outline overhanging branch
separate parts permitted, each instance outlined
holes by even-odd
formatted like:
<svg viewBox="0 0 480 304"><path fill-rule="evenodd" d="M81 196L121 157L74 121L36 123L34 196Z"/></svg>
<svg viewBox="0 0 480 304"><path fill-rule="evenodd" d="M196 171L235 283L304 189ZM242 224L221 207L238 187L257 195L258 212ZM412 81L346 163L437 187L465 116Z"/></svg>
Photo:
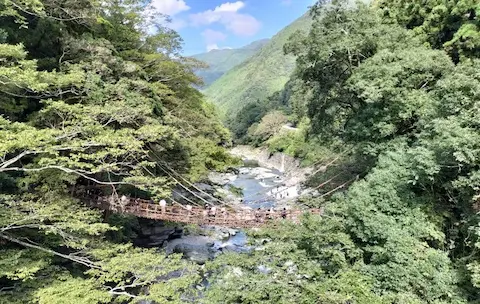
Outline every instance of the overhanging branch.
<svg viewBox="0 0 480 304"><path fill-rule="evenodd" d="M0 233L0 238L2 238L9 241L23 246L28 248L32 248L47 253L67 259L76 263L78 263L90 268L97 269L101 270L102 268L94 263L94 262L88 260L80 257L72 256L60 253L50 249L42 247L38 245L33 244L26 242L4 233Z"/></svg>
<svg viewBox="0 0 480 304"><path fill-rule="evenodd" d="M9 160L4 162L1 164L0 165L0 169L6 168L11 165L18 161L26 155L42 153L39 151L25 151L23 152Z"/></svg>
<svg viewBox="0 0 480 304"><path fill-rule="evenodd" d="M38 172L46 170L54 169L69 173L75 174L98 184L107 185L128 185L135 186L134 184L125 182L107 182L101 181L87 175L76 170L63 167L59 166L45 166L47 167L35 168L24 168L16 167L6 168L0 167L0 173L5 172L13 171L30 172Z"/></svg>

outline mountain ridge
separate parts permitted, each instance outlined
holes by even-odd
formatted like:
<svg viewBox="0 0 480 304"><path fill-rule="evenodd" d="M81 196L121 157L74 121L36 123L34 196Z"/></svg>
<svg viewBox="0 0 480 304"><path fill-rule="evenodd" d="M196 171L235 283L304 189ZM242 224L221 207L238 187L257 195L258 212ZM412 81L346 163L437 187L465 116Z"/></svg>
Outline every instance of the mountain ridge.
<svg viewBox="0 0 480 304"><path fill-rule="evenodd" d="M284 55L283 47L287 42L291 35L298 31L302 31L307 32L311 26L312 20L308 14L305 14L279 32L271 39L257 52L251 57L242 63L236 66L227 72L205 89L204 93L209 100L219 107L220 111L224 114L233 115L241 109L244 105L266 98L277 91L281 90L288 80L295 67L295 57L291 55Z"/></svg>
<svg viewBox="0 0 480 304"><path fill-rule="evenodd" d="M222 76L231 69L247 60L258 52L270 39L261 39L239 48L234 49L230 48L210 50L209 52L192 55L191 57L204 62L208 64L208 68L203 69L196 71L196 75L203 79L206 87Z"/></svg>

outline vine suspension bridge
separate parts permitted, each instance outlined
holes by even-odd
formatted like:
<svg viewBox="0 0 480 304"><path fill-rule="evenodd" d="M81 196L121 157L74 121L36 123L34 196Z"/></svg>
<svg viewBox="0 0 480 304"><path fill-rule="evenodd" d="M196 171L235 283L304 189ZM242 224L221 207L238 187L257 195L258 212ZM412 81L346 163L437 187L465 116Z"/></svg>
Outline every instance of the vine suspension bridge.
<svg viewBox="0 0 480 304"><path fill-rule="evenodd" d="M98 208L116 213L130 214L138 217L159 220L189 224L221 226L232 228L252 228L259 227L272 222L280 220L287 220L298 221L301 215L305 213L318 214L322 214L322 209L294 210L277 210L272 208L266 209L237 208L212 206L208 208L187 205L187 206L176 203L172 205L167 205L164 200L156 204L154 201L135 198L128 198L124 196L120 198L115 198L115 196L100 196L95 199L90 199L88 204L92 207Z"/></svg>
<svg viewBox="0 0 480 304"><path fill-rule="evenodd" d="M114 213L130 214L142 218L188 224L220 226L231 228L251 228L260 227L276 221L287 220L298 222L303 213L323 215L323 208L286 209L268 208L253 209L245 205L241 207L237 205L228 204L198 188L180 175L166 164L162 164L160 168L182 188L205 203L204 207L180 194L182 198L191 203L191 205L183 205L170 198L171 204L167 204L165 200L158 202L151 200L123 196L119 197L116 193L106 196L89 194L89 190L80 195L87 204L92 207L110 211ZM329 195L343 188L355 179L352 179L325 193L321 197ZM247 202L251 205L275 200L270 196L259 200ZM208 201L193 191L204 194L216 201L218 205ZM319 185L316 189L320 188L331 182L336 176ZM322 167L327 167L334 163L338 157Z"/></svg>

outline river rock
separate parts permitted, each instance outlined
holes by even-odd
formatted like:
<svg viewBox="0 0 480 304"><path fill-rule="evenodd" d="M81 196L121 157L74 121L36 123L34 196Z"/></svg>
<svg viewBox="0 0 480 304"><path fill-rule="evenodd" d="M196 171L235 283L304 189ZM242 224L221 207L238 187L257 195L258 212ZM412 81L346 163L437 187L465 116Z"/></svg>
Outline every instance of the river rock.
<svg viewBox="0 0 480 304"><path fill-rule="evenodd" d="M180 238L182 237L184 233L184 229L180 227L175 227L174 232L170 234L169 240L170 239L175 239Z"/></svg>
<svg viewBox="0 0 480 304"><path fill-rule="evenodd" d="M256 178L257 179L261 179L272 178L278 176L278 175L273 173L272 170L266 168L260 167L256 167L258 168L254 168L250 169L250 174Z"/></svg>
<svg viewBox="0 0 480 304"><path fill-rule="evenodd" d="M243 167L239 169L239 174L243 175L250 174L250 172L251 168L245 167Z"/></svg>
<svg viewBox="0 0 480 304"><path fill-rule="evenodd" d="M242 202L240 197L238 195L234 194L229 190L224 188L217 188L216 191L216 195L221 198L222 201L228 204L239 204Z"/></svg>
<svg viewBox="0 0 480 304"><path fill-rule="evenodd" d="M183 228L174 226L166 226L165 222L161 221L157 221L146 219L139 219L138 226L133 228L136 235L133 242L136 246L143 247L161 247L165 241L171 240L176 238L180 238L183 234Z"/></svg>
<svg viewBox="0 0 480 304"><path fill-rule="evenodd" d="M213 239L220 240L226 239L228 238L235 235L239 231L234 229L224 227L216 226L204 226L203 228L209 236L210 235Z"/></svg>
<svg viewBox="0 0 480 304"><path fill-rule="evenodd" d="M257 268L257 270L263 274L267 274L271 273L272 269L271 271L271 268L267 267L264 265L259 265Z"/></svg>
<svg viewBox="0 0 480 304"><path fill-rule="evenodd" d="M243 253L247 253L250 252L250 248L248 247L237 246L237 245L226 243L228 244L222 244L219 248L220 251L224 253L227 252Z"/></svg>
<svg viewBox="0 0 480 304"><path fill-rule="evenodd" d="M227 185L229 183L234 181L237 177L237 175L232 173L224 173L214 172L210 172L208 175L208 180L213 184L223 186Z"/></svg>
<svg viewBox="0 0 480 304"><path fill-rule="evenodd" d="M196 187L201 190L209 193L213 193L215 192L215 188L211 185L204 183L199 183L195 184Z"/></svg>
<svg viewBox="0 0 480 304"><path fill-rule="evenodd" d="M147 241L146 243L146 247L159 247L163 246L165 241L168 241L169 237L169 235L165 235L163 236L150 236Z"/></svg>
<svg viewBox="0 0 480 304"><path fill-rule="evenodd" d="M244 160L243 158L244 167L249 167L253 168L255 167L259 167L259 163L258 161L253 159L249 159L245 158Z"/></svg>
<svg viewBox="0 0 480 304"><path fill-rule="evenodd" d="M198 264L202 265L206 263L206 261L213 259L215 255L215 250L205 245L196 245L183 243L176 245L173 249L173 253L182 253L185 258L190 260Z"/></svg>

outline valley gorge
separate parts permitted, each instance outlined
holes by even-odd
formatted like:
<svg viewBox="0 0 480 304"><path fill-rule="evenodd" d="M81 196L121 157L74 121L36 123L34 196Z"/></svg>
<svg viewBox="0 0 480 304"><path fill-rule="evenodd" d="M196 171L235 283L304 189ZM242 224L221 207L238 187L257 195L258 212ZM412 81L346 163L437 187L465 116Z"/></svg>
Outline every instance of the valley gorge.
<svg viewBox="0 0 480 304"><path fill-rule="evenodd" d="M184 303L227 304L285 303L366 304L480 304L480 5L477 0L284 1L105 0L0 0L0 304L129 304Z"/></svg>

